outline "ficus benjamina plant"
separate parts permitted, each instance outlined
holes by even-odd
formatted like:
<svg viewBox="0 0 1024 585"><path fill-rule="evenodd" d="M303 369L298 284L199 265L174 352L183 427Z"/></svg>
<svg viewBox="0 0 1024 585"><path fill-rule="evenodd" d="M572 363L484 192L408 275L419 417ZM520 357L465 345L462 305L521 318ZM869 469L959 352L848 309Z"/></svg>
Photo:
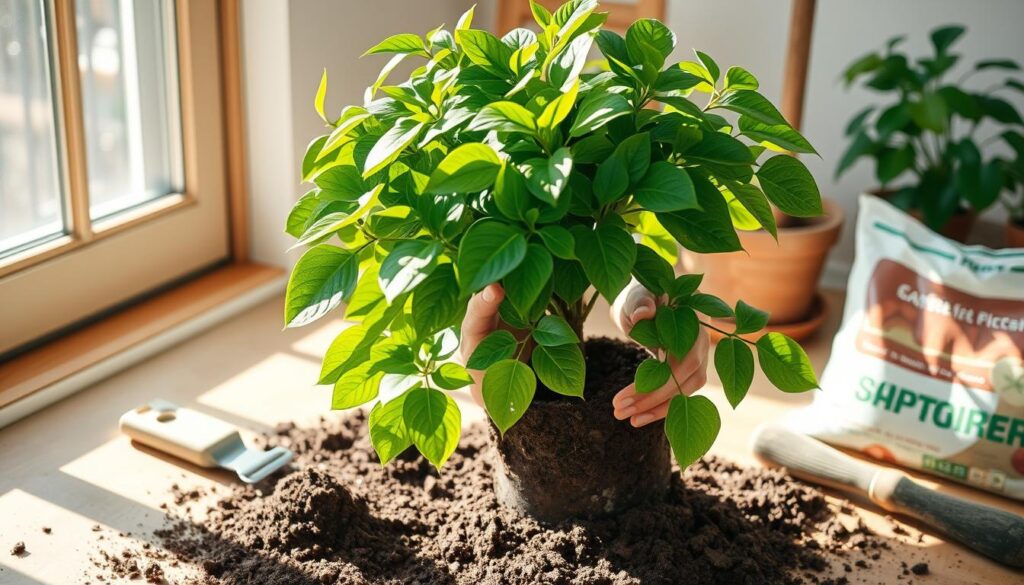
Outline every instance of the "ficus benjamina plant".
<svg viewBox="0 0 1024 585"><path fill-rule="evenodd" d="M898 48L905 39L902 35L888 40L884 50L871 52L852 62L843 75L848 86L860 80L869 90L893 96L891 102L882 107L870 106L853 116L845 131L851 140L836 169L838 177L862 157L874 159L878 184L892 191L890 200L901 208L919 210L928 226L939 231L957 211L968 208L981 212L997 201L1002 193L1012 215L1017 207L1011 193L1024 181L1024 135L1019 131L1024 122L1012 104L1001 97L1004 92L1024 92L1024 82L1014 74L981 90L968 88L968 81L978 73L1020 71L1020 66L1011 59L983 59L953 81L948 77L961 58L951 48L967 29L955 25L936 28L930 35L932 50L929 55L913 60ZM999 143L1016 155L1011 160L991 150ZM990 123L988 128L980 126L985 120ZM1017 215L1024 217L1024 208Z"/></svg>
<svg viewBox="0 0 1024 585"><path fill-rule="evenodd" d="M742 401L754 374L754 355L769 380L786 393L817 388L815 374L801 346L778 332L747 340L766 325L767 314L741 302L734 307L699 290L701 274L674 275L677 244L700 253L741 251L736 229L777 231L770 204L793 216L821 214L820 194L808 170L789 151L814 152L808 143L757 90L756 78L738 66L723 72L710 56L697 51L697 60L667 64L676 36L658 20L638 20L622 36L600 28L606 19L594 0L572 0L552 12L533 2L539 33L517 28L501 38L472 27L473 9L464 14L453 29L391 36L365 54L393 54L359 106L348 106L335 117L325 111L326 72L314 102L329 131L311 142L302 164L302 177L314 185L293 207L286 228L307 249L295 266L287 288L285 326L305 326L345 303L345 319L355 322L334 340L324 357L319 383L333 385L333 408L344 409L375 402L369 416L370 438L383 464L413 445L439 468L455 449L460 432L461 414L450 393L473 383L467 369L452 360L470 296L496 281L506 290L499 317L507 326L487 336L468 359L468 368L483 371L482 392L487 414L502 434L515 424L531 404L539 382L555 393L580 400L584 389L583 324L600 294L611 302L633 278L665 300L653 319L638 323L631 337L665 358L647 358L636 371L636 390L648 393L668 383L673 372L665 360L686 355L709 317L736 319L717 346L714 361L731 405ZM671 402L664 428L680 466L687 466L708 451L721 427L718 411L707 397L678 395ZM388 75L404 60L419 61L408 79L394 85ZM587 64L595 43L604 60ZM687 98L703 96L703 107Z"/></svg>

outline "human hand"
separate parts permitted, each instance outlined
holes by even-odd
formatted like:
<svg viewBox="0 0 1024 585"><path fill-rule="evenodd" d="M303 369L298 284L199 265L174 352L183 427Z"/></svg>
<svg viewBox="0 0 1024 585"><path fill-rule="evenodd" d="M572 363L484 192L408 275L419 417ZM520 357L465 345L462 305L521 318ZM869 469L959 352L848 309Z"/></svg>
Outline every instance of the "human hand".
<svg viewBox="0 0 1024 585"><path fill-rule="evenodd" d="M504 291L501 285L495 283L488 286L471 298L468 305L466 314L462 322L459 355L461 363L465 365L481 341L498 327L498 310L504 298ZM474 382L470 389L474 401L483 409L482 385L483 372L478 370L468 370Z"/></svg>
<svg viewBox="0 0 1024 585"><path fill-rule="evenodd" d="M635 391L635 384L631 384L617 393L613 399L614 415L619 420L629 419L633 427L641 427L666 417L672 397L677 395L681 387L683 394L690 395L705 385L710 340L706 331L702 326L696 341L687 355L681 360L669 359L673 375L665 386L644 395ZM650 291L634 282L622 292L613 304L610 311L612 320L624 334L628 335L636 323L642 320L654 318L658 302Z"/></svg>

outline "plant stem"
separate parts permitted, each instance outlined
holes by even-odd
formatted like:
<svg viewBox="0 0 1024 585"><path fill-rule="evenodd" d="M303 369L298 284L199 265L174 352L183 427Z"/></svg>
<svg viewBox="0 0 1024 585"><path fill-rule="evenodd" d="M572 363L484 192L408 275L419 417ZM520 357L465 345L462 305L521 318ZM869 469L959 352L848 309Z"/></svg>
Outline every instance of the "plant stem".
<svg viewBox="0 0 1024 585"><path fill-rule="evenodd" d="M756 343L750 341L734 333L727 332L706 322L698 320L699 323L705 327L713 330L727 337L738 339L752 346L756 346Z"/></svg>

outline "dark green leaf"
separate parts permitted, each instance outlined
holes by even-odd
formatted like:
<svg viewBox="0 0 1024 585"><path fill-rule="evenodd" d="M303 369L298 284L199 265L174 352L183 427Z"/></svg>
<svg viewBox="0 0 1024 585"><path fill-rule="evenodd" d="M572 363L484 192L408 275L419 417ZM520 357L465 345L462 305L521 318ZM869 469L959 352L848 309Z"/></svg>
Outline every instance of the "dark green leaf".
<svg viewBox="0 0 1024 585"><path fill-rule="evenodd" d="M729 191L749 214L766 230L777 239L777 226L773 211L764 193L754 185L747 183L726 182Z"/></svg>
<svg viewBox="0 0 1024 585"><path fill-rule="evenodd" d="M788 125L788 123L771 102L754 90L736 90L726 92L717 101L713 107L721 107L744 115L768 125Z"/></svg>
<svg viewBox="0 0 1024 585"><path fill-rule="evenodd" d="M874 106L868 106L862 110L852 118L844 130L844 134L847 136L851 136L862 129L868 117L875 111L876 107Z"/></svg>
<svg viewBox="0 0 1024 585"><path fill-rule="evenodd" d="M963 26L955 25L936 28L930 36L933 45L937 53L941 54L945 52L966 30Z"/></svg>
<svg viewBox="0 0 1024 585"><path fill-rule="evenodd" d="M698 336L700 326L697 318L693 310L687 307L677 307L659 306L656 313L655 322L659 339L669 354L677 359L682 359L692 348Z"/></svg>
<svg viewBox="0 0 1024 585"><path fill-rule="evenodd" d="M773 125L764 124L757 120L744 116L740 116L738 123L741 132L753 140L768 144L791 152L817 154L814 148L802 135L787 124Z"/></svg>
<svg viewBox="0 0 1024 585"><path fill-rule="evenodd" d="M910 111L911 117L919 127L939 133L945 132L948 124L948 108L943 98L938 93L924 93L922 100L911 102L910 107Z"/></svg>
<svg viewBox="0 0 1024 585"><path fill-rule="evenodd" d="M520 419L532 401L536 390L536 377L531 369L525 364L517 360L507 359L498 362L488 368L483 378L482 393L487 413L502 435Z"/></svg>
<svg viewBox="0 0 1024 585"><path fill-rule="evenodd" d="M585 363L579 344L569 344L556 346L540 346L534 349L532 356L532 365L541 382L550 389L562 395L579 397L583 396L585 372Z"/></svg>
<svg viewBox="0 0 1024 585"><path fill-rule="evenodd" d="M540 295L551 276L553 265L551 254L543 247L537 244L528 244L526 256L516 269L509 273L503 280L506 297L521 314L527 314Z"/></svg>
<svg viewBox="0 0 1024 585"><path fill-rule="evenodd" d="M707 179L690 174L696 190L698 204L702 208L666 213L657 213L658 221L670 233L674 239L687 249L701 253L710 253L736 251L743 249L732 225L727 203L721 193Z"/></svg>
<svg viewBox="0 0 1024 585"><path fill-rule="evenodd" d="M721 428L720 417L713 403L706 396L695 396L689 397L680 395L672 399L665 422L665 431L680 469L684 469L707 453L713 444Z"/></svg>
<svg viewBox="0 0 1024 585"><path fill-rule="evenodd" d="M645 132L631 136L622 141L616 149L615 154L621 157L625 163L631 183L636 183L647 173L651 160L651 146L649 133Z"/></svg>
<svg viewBox="0 0 1024 585"><path fill-rule="evenodd" d="M654 19L646 18L635 21L627 30L625 38L627 50L636 63L637 59L634 54L643 54L637 49L642 43L654 48L660 56L663 64L665 58L671 53L675 46L676 39L674 33L660 21Z"/></svg>
<svg viewBox="0 0 1024 585"><path fill-rule="evenodd" d="M482 30L468 29L455 31L456 39L470 61L497 75L502 76L509 74L508 62L511 56L512 50L491 33Z"/></svg>
<svg viewBox="0 0 1024 585"><path fill-rule="evenodd" d="M675 278L668 290L670 300L677 302L686 298L694 294L702 282L703 274L683 274Z"/></svg>
<svg viewBox="0 0 1024 585"><path fill-rule="evenodd" d="M741 300L737 302L735 311L736 317L736 325L735 334L742 334L752 333L761 330L767 325L770 315L766 312L751 306Z"/></svg>
<svg viewBox="0 0 1024 585"><path fill-rule="evenodd" d="M612 302L629 282L631 269L635 260L636 251L634 243L628 232L617 226L606 223L598 226L596 230L582 229L573 232L576 242L576 255L582 264L588 278L605 298Z"/></svg>
<svg viewBox="0 0 1024 585"><path fill-rule="evenodd" d="M1015 70L1020 70L1020 66L1015 61L1008 59L991 59L987 60L980 60L975 66L976 70L994 69Z"/></svg>
<svg viewBox="0 0 1024 585"><path fill-rule="evenodd" d="M687 149L683 154L688 164L700 164L709 172L717 177L748 182L753 174L751 168L754 160L748 147L742 142L730 136L720 132L704 132L701 141Z"/></svg>
<svg viewBox="0 0 1024 585"><path fill-rule="evenodd" d="M451 326L456 320L461 310L459 295L459 290L453 267L450 263L437 265L435 270L417 287L413 295L411 312L414 325L418 334L423 336L431 334ZM357 286L357 291L353 299L360 294Z"/></svg>
<svg viewBox="0 0 1024 585"><path fill-rule="evenodd" d="M895 179L906 171L912 168L915 158L915 152L911 145L907 144L899 148L890 148L884 149L878 154L876 172L876 177L881 185L885 185Z"/></svg>
<svg viewBox="0 0 1024 585"><path fill-rule="evenodd" d="M635 374L635 389L637 393L644 394L652 392L661 388L668 382L671 376L671 369L668 363L652 358L647 358L638 367Z"/></svg>
<svg viewBox="0 0 1024 585"><path fill-rule="evenodd" d="M865 132L861 131L854 138L843 155L836 169L835 178L841 176L856 160L865 155L871 154L876 151L878 147Z"/></svg>
<svg viewBox="0 0 1024 585"><path fill-rule="evenodd" d="M724 86L726 90L757 90L759 85L755 76L745 69L737 66L733 66L728 69L726 73Z"/></svg>
<svg viewBox="0 0 1024 585"><path fill-rule="evenodd" d="M371 411L368 423L371 442L382 464L385 465L404 451L413 444L408 434L403 416L405 399L408 393L404 393L388 402L376 404Z"/></svg>
<svg viewBox="0 0 1024 585"><path fill-rule="evenodd" d="M614 153L598 166L594 181L594 194L601 205L606 205L617 200L625 194L629 186L629 174L624 157Z"/></svg>
<svg viewBox="0 0 1024 585"><path fill-rule="evenodd" d="M780 333L772 332L764 335L757 340L756 345L758 352L758 360L762 370L773 385L785 392L801 392L813 389L818 387L818 382L808 357L800 345L788 337Z"/></svg>
<svg viewBox="0 0 1024 585"><path fill-rule="evenodd" d="M554 293L565 302L573 303L579 300L590 285L590 283L580 262L556 259L554 263L554 270L552 280Z"/></svg>
<svg viewBox="0 0 1024 585"><path fill-rule="evenodd" d="M674 278L674 271L672 266L656 252L647 246L636 243L637 253L632 272L635 278L648 290L657 295L665 294Z"/></svg>
<svg viewBox="0 0 1024 585"><path fill-rule="evenodd" d="M632 109L628 101L621 94L596 91L591 91L581 103L570 131L570 136L575 137L582 136L602 127L615 118L630 113Z"/></svg>
<svg viewBox="0 0 1024 585"><path fill-rule="evenodd" d="M491 220L484 220L476 223L469 228L460 245L457 264L461 290L467 294L481 289L491 283L498 281L517 267L526 255L527 245L522 233L503 223Z"/></svg>
<svg viewBox="0 0 1024 585"><path fill-rule="evenodd" d="M785 155L777 155L767 160L756 173L762 190L769 200L785 213L799 217L812 217L823 213L820 193L812 175L797 158Z"/></svg>
<svg viewBox="0 0 1024 585"><path fill-rule="evenodd" d="M736 408L745 396L752 382L754 373L754 364L752 351L742 339L727 337L718 342L715 350L714 364L729 403Z"/></svg>
<svg viewBox="0 0 1024 585"><path fill-rule="evenodd" d="M696 49L694 52L700 61L708 71L712 79L717 82L720 76L720 69L716 62L707 54Z"/></svg>
<svg viewBox="0 0 1024 585"><path fill-rule="evenodd" d="M506 164L502 166L496 177L493 192L495 204L500 212L509 219L517 220L523 218L526 211L530 205L530 198L525 178L514 166Z"/></svg>
<svg viewBox="0 0 1024 585"><path fill-rule="evenodd" d="M468 360L466 364L468 368L476 370L483 370L500 361L510 359L515 353L517 342L514 336L507 330L496 330L489 334L481 341Z"/></svg>
<svg viewBox="0 0 1024 585"><path fill-rule="evenodd" d="M686 304L695 310L714 318L730 318L735 315L731 307L721 299L713 295L701 293L691 295L686 301Z"/></svg>
<svg viewBox="0 0 1024 585"><path fill-rule="evenodd" d="M629 333L630 337L645 347L652 349L656 349L662 347L662 343L658 335L655 319L645 319L635 323Z"/></svg>
<svg viewBox="0 0 1024 585"><path fill-rule="evenodd" d="M485 106L474 118L469 127L470 130L495 130L503 132L514 132L532 134L536 131L537 125L533 113L517 103L509 101L500 101Z"/></svg>
<svg viewBox="0 0 1024 585"><path fill-rule="evenodd" d="M411 118L402 118L389 130L375 142L366 157L363 167L363 177L369 177L380 171L395 161L405 148L412 144L426 125Z"/></svg>
<svg viewBox="0 0 1024 585"><path fill-rule="evenodd" d="M538 322L532 333L534 339L540 346L557 346L569 344L579 344L580 340L569 324L562 318L555 315L545 315Z"/></svg>
<svg viewBox="0 0 1024 585"><path fill-rule="evenodd" d="M551 254L559 258L569 260L575 259L575 255L574 248L575 244L571 233L563 227L555 225L550 225L540 229L537 233L540 237Z"/></svg>
<svg viewBox="0 0 1024 585"><path fill-rule="evenodd" d="M661 212L666 212L698 208L694 185L688 173L682 169L668 162L653 162L644 176L639 182L634 193L634 199L644 208L650 211Z"/></svg>
<svg viewBox="0 0 1024 585"><path fill-rule="evenodd" d="M301 236L308 227L313 216L314 211L320 206L319 191L314 189L304 194L294 205L289 213L286 223L285 232L297 238Z"/></svg>

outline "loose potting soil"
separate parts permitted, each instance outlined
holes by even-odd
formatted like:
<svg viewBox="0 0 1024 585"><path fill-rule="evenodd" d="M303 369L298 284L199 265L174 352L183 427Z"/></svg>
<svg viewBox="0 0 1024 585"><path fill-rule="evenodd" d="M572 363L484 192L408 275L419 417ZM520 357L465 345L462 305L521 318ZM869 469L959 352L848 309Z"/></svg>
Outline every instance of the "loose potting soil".
<svg viewBox="0 0 1024 585"><path fill-rule="evenodd" d="M240 486L210 494L195 490L175 490L166 529L158 532L164 551L153 548L101 558L110 576L137 577L139 573L156 583L164 577L159 563L196 565L199 574L187 582L200 584L413 583L519 584L750 583L850 583L846 575L830 580L827 573L843 563L864 567L888 548L860 522L849 528L819 490L796 482L780 471L744 467L710 456L674 478L667 500L641 505L614 518L568 521L549 528L498 507L493 494L487 432L481 425L468 431L440 477L423 458L408 455L381 469L367 439L365 416L356 415L344 420L325 420L320 427L302 428L284 424L267 442L289 446L297 452L296 469L255 487ZM199 524L192 519L197 502L214 501Z"/></svg>
<svg viewBox="0 0 1024 585"><path fill-rule="evenodd" d="M235 485L210 491L174 487L167 507L167 528L156 533L162 545L94 556L100 581L114 577L143 577L155 583L165 579L164 568L185 564L197 568L186 583L207 584L405 583L422 584L696 584L847 583L887 551L889 545L870 531L848 505L830 504L821 491L792 479L782 471L740 466L717 457L706 457L681 474L675 468L666 498L644 503L613 517L566 521L549 527L499 506L493 492L493 451L486 426L478 425L465 432L457 449L440 474L412 448L382 469L368 439L366 415L359 411L345 418L325 418L310 428L285 423L261 442L267 447L283 445L297 454L292 465L256 486ZM915 576L928 570L914 567Z"/></svg>

